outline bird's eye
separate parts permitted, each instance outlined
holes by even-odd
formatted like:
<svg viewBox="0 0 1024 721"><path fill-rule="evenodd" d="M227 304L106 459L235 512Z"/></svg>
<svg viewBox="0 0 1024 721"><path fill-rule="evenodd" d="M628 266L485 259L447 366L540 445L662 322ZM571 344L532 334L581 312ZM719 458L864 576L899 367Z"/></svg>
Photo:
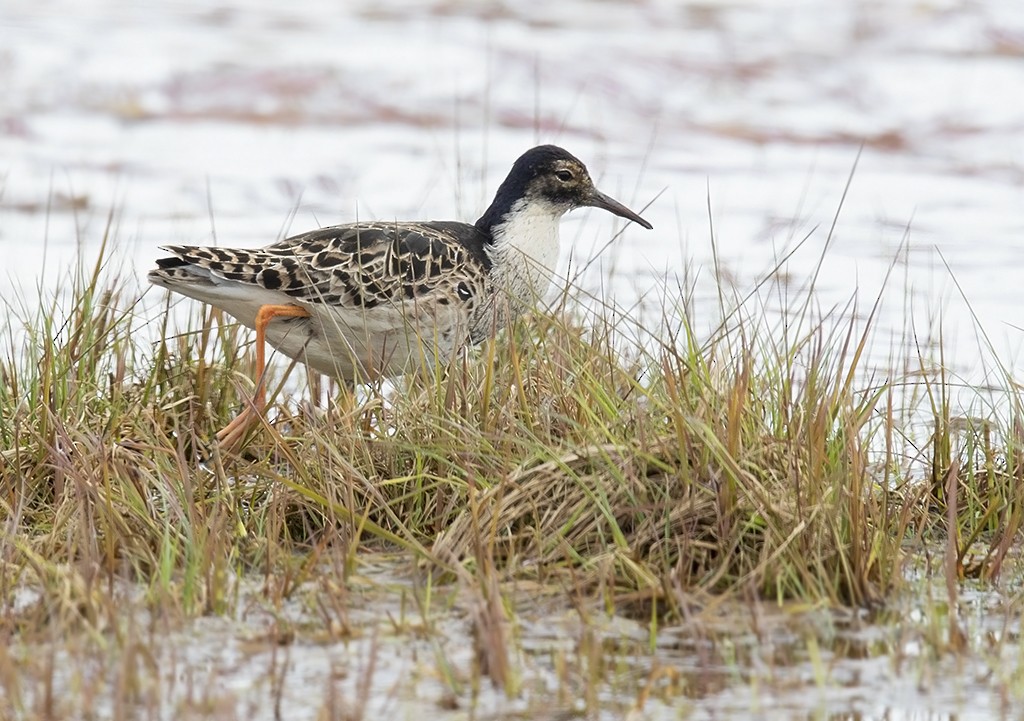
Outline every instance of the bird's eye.
<svg viewBox="0 0 1024 721"><path fill-rule="evenodd" d="M555 174L558 179L564 182L572 181L573 175L570 171L562 169L564 170L558 170Z"/></svg>

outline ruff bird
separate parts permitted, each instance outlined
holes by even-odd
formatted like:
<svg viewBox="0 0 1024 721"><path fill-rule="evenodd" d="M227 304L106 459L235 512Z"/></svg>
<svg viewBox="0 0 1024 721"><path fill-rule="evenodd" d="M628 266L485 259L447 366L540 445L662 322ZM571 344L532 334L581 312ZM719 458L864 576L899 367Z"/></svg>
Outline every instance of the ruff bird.
<svg viewBox="0 0 1024 721"><path fill-rule="evenodd" d="M216 436L223 447L235 448L265 409L265 343L320 372L350 383L400 375L421 364L447 360L461 347L488 338L546 294L559 256L559 222L567 211L588 206L603 209L652 230L650 222L596 188L583 162L558 146L544 145L527 150L513 165L489 207L474 224L451 221L358 222L322 228L290 237L259 249L183 246L162 247L168 253L147 276L151 283L214 306L256 331L256 388L254 400Z"/></svg>

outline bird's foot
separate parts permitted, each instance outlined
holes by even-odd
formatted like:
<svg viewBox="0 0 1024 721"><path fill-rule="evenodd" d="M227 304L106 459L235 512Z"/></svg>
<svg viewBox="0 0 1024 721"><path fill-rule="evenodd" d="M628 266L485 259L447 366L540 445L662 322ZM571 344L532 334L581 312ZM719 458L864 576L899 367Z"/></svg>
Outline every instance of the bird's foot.
<svg viewBox="0 0 1024 721"><path fill-rule="evenodd" d="M247 405L231 422L216 434L217 443L221 452L236 453L241 449L248 432L260 423L262 414L251 405Z"/></svg>

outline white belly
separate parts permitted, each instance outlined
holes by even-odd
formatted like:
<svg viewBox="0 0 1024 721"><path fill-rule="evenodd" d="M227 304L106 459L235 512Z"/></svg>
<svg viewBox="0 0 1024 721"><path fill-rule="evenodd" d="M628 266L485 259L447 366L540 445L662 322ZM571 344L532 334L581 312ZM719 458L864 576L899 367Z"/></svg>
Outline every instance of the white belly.
<svg viewBox="0 0 1024 721"><path fill-rule="evenodd" d="M400 375L446 361L469 339L465 313L446 307L435 313L408 303L402 307L384 306L339 314L321 304L303 304L304 308L314 314L310 319L284 319L272 321L267 330L267 342L284 354L308 365L316 371L347 381L361 382Z"/></svg>

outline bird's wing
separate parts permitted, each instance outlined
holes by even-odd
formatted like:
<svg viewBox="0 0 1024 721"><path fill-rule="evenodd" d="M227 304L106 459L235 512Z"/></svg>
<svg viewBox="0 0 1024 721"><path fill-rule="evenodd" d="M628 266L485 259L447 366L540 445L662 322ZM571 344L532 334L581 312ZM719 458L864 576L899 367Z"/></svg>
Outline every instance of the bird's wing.
<svg viewBox="0 0 1024 721"><path fill-rule="evenodd" d="M342 308L369 309L382 305L424 300L438 290L450 296L464 279L481 275L488 264L475 228L461 223L393 223L375 222L333 226L294 236L260 249L236 249L194 246L165 246L174 257L158 260L158 268L150 273L150 280L185 293L181 284L191 276L193 282L279 293L305 303L323 303Z"/></svg>

